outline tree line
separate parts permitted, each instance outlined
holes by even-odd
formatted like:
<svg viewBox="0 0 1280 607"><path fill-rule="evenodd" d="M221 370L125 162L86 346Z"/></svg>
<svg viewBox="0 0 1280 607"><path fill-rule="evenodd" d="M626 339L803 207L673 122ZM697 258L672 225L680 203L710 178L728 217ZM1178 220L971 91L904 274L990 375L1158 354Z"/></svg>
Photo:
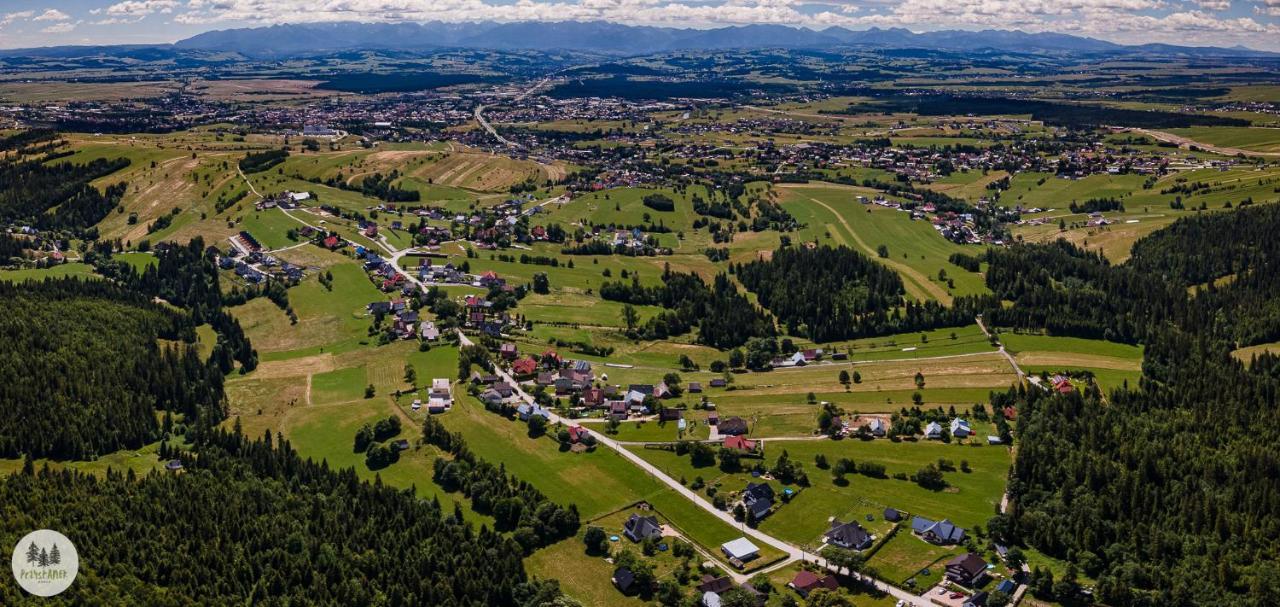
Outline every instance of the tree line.
<svg viewBox="0 0 1280 607"><path fill-rule="evenodd" d="M598 291L603 299L633 305L648 305L664 307L668 311L653 318L644 325L638 325L638 315L623 313L628 332L640 337L657 339L686 332L694 326L698 327L698 342L719 349L728 349L743 345L752 337L772 336L776 334L772 317L740 293L726 275L718 274L710 286L695 273L672 272L669 267L664 267L661 285L643 286L635 276L630 283L620 281L604 282Z"/></svg>
<svg viewBox="0 0 1280 607"><path fill-rule="evenodd" d="M456 505L450 511L435 500L421 500L411 492L360 481L352 469L332 470L326 464L303 459L280 437L251 441L237 433L215 430L192 432L192 451L171 453L186 465L181 473L156 472L142 477L111 470L101 477L70 470L34 469L29 460L24 470L0 481L0 508L23 516L6 516L0 526L8 537L17 537L34 527L57 529L74 539L80 558L80 577L58 600L71 604L106 604L122 600L158 606L247 604L277 605L500 606L537 607L563 600L555 581L531 581L521 563L521 546L505 534L466 523ZM21 604L30 599L14 584L0 585L0 604Z"/></svg>
<svg viewBox="0 0 1280 607"><path fill-rule="evenodd" d="M576 505L561 506L553 502L533 486L507 473L502 465L496 466L482 459L469 449L461 433L451 433L435 417L427 417L423 429L423 441L451 454L451 459L437 458L434 463L434 480L448 490L461 492L471 500L473 510L494 516L496 530L509 532L524 554L530 554L536 549L575 535L580 524Z"/></svg>

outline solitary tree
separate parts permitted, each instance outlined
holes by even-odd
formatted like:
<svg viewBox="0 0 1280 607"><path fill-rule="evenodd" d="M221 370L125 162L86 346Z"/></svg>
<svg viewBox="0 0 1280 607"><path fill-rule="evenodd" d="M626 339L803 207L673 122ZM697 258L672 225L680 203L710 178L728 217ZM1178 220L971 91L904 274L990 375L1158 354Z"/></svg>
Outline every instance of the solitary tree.
<svg viewBox="0 0 1280 607"><path fill-rule="evenodd" d="M622 319L626 327L628 333L633 332L638 321L638 313L632 305L626 304L623 308L621 314Z"/></svg>

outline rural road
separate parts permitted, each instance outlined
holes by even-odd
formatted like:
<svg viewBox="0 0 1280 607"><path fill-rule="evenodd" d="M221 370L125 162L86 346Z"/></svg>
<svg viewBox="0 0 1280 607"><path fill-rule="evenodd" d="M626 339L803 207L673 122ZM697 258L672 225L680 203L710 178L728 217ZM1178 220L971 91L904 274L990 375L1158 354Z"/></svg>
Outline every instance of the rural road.
<svg viewBox="0 0 1280 607"><path fill-rule="evenodd" d="M1026 375L1017 363L1014 357L1006 350L1004 344L1000 343L998 352L1007 359L1017 375L1020 382L1024 380ZM983 322L980 315L974 319L984 334L990 339L991 335Z"/></svg>
<svg viewBox="0 0 1280 607"><path fill-rule="evenodd" d="M702 497L628 449L621 443L595 431L594 435L598 443L608 447L704 510L732 527L740 529L744 535L785 553L787 557L783 564L798 560L806 560L835 572L839 571L824 559L765 533L743 525L729 514L716 508ZM925 599L878 580L855 575L856 579L869 583L873 587L913 606L927 607L931 604ZM495 366L495 374L514 387L519 398L530 405L535 402L503 368ZM552 413L549 421L567 426L581 427L577 421L562 418ZM458 335L461 345L475 345L459 329ZM734 579L749 577L733 572ZM783 566L779 564L770 568Z"/></svg>

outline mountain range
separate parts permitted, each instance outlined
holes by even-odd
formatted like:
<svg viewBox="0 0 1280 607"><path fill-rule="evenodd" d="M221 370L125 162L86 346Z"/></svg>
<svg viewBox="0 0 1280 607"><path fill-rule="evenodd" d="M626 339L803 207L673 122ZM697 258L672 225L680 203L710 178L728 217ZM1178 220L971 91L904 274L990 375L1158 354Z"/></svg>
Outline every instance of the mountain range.
<svg viewBox="0 0 1280 607"><path fill-rule="evenodd" d="M1123 45L1097 39L1058 33L1030 33L1014 30L948 30L918 33L899 28L856 30L834 27L819 31L780 25L750 25L705 29L635 26L599 21L585 22L567 21L563 22L393 23L368 23L348 22L280 25L210 31L169 45L119 47L133 53L155 50L234 53L254 59L276 59L359 50L392 51L427 51L444 48L508 50L571 51L619 55L637 55L674 51L774 48L815 49L846 47L1065 54L1145 54L1197 56L1276 57L1280 54L1242 48L1188 47L1159 44ZM109 53L112 47L54 47L0 51L0 56L37 56L50 57Z"/></svg>

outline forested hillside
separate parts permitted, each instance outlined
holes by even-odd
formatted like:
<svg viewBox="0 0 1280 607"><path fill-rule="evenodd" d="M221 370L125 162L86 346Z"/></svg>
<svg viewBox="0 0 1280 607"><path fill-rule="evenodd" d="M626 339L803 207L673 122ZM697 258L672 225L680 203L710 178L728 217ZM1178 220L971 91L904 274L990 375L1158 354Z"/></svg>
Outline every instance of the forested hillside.
<svg viewBox="0 0 1280 607"><path fill-rule="evenodd" d="M792 335L802 335L819 342L913 331L971 323L984 301L964 297L949 308L934 302L917 303L905 301L902 280L893 270L847 247L824 247L787 247L776 250L769 260L758 260L735 266L736 274L746 288L757 294L761 304L775 314Z"/></svg>
<svg viewBox="0 0 1280 607"><path fill-rule="evenodd" d="M63 161L58 163L54 154L30 160L0 160L0 220L7 222L26 222L44 230L67 230L90 237L96 237L93 227L118 205L125 192L125 184L110 185L103 193L89 183L130 165L128 158L98 159L82 164Z"/></svg>
<svg viewBox="0 0 1280 607"><path fill-rule="evenodd" d="M0 300L5 301L5 313L0 316L0 387L0 456L10 458L26 453L39 457L83 459L125 448L135 448L159 438L158 409L184 415L190 422L203 418L222 420L224 407L221 369L201 361L193 345L196 326L188 315L154 303L144 295L105 282L63 279L21 283L0 282ZM173 345L161 345L160 339L171 341Z"/></svg>
<svg viewBox="0 0 1280 607"><path fill-rule="evenodd" d="M1266 354L1247 365L1229 355L1237 343L1273 339L1280 314L1280 279L1272 270L1280 208L1266 207L1184 220L1136 245L1132 262L1117 268L1065 244L1015 248L990 255L989 285L1016 304L993 315L1003 324L1067 334L1140 340L1146 344L1142 384L1108 394L1046 395L1033 389L1000 397L1019 403L1018 433L1021 445L1008 488L1015 507L1002 535L1075 563L1097 582L1095 599L1114 605L1271 605L1280 590L1280 460L1280 427L1274 423L1280 391L1280 359ZM1035 595L1072 604L1086 601L1075 584L1037 571L1032 584ZM1188 296L1186 286L1232 273L1237 279Z"/></svg>
<svg viewBox="0 0 1280 607"><path fill-rule="evenodd" d="M771 336L775 334L772 318L740 293L726 275L717 275L710 287L697 274L676 272L666 268L662 276L663 286L643 286L634 278L630 284L620 281L603 283L600 287L600 298L636 305L654 305L668 308L667 312L651 319L644 326L628 327L628 332L645 339L661 339L685 333L695 326L699 329L698 342L721 349L737 347L745 343L749 338Z"/></svg>
<svg viewBox="0 0 1280 607"><path fill-rule="evenodd" d="M251 442L238 434L214 431L195 438L198 455L182 454L186 469L179 473L156 473L140 479L112 472L103 478L71 471L25 470L0 482L3 535L12 541L33 528L56 528L74 540L80 557L80 575L68 591L47 603L60 605L117 604L127 596L129 604L165 606L252 604L260 605L523 606L547 605L560 595L555 582L529 582L521 561L521 547L513 540L483 528L477 530L461 520L460 513L403 491L358 481L354 470L332 471L324 464L300 459L288 444L270 438ZM0 585L0 604L17 605L27 600L14 583Z"/></svg>

